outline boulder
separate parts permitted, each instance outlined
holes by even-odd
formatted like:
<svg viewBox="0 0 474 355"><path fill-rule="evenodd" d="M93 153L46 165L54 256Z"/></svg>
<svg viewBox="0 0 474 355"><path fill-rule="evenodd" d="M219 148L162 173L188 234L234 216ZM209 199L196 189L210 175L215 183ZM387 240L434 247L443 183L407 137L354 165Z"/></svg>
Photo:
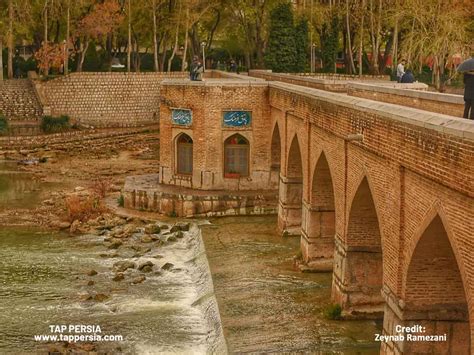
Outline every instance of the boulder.
<svg viewBox="0 0 474 355"><path fill-rule="evenodd" d="M175 242L177 240L175 236L173 234L171 237L170 235L167 239L167 242Z"/></svg>
<svg viewBox="0 0 474 355"><path fill-rule="evenodd" d="M88 276L94 276L98 274L96 270L89 270L87 273Z"/></svg>
<svg viewBox="0 0 474 355"><path fill-rule="evenodd" d="M159 225L153 224L149 224L145 226L145 233L150 234L159 234L161 231L161 229Z"/></svg>
<svg viewBox="0 0 474 355"><path fill-rule="evenodd" d="M124 274L120 272L118 273L116 273L112 279L114 281L118 281L116 282L123 280L124 278Z"/></svg>
<svg viewBox="0 0 474 355"><path fill-rule="evenodd" d="M177 231L174 235L175 238L179 238L180 239L184 237L184 233L181 231Z"/></svg>
<svg viewBox="0 0 474 355"><path fill-rule="evenodd" d="M150 235L143 235L141 238L141 242L144 243L149 243L153 242L153 240Z"/></svg>
<svg viewBox="0 0 474 355"><path fill-rule="evenodd" d="M87 283L87 286L92 286L96 283L92 280L89 280Z"/></svg>
<svg viewBox="0 0 474 355"><path fill-rule="evenodd" d="M74 233L77 232L81 223L80 221L76 220L70 225L70 233Z"/></svg>
<svg viewBox="0 0 474 355"><path fill-rule="evenodd" d="M57 225L58 228L61 229L61 230L70 228L71 224L72 223L68 222L62 221L64 222L59 222Z"/></svg>
<svg viewBox="0 0 474 355"><path fill-rule="evenodd" d="M150 261L147 261L143 263L138 266L138 269L141 270L146 267L153 267L154 264Z"/></svg>
<svg viewBox="0 0 474 355"><path fill-rule="evenodd" d="M134 262L126 260L122 261L119 261L115 263L114 263L113 267L119 272L122 272L130 268L130 269L134 269L136 266L136 264Z"/></svg>
<svg viewBox="0 0 474 355"><path fill-rule="evenodd" d="M171 227L170 231L172 232L181 231L189 231L190 227L190 223L188 222L179 222L177 223Z"/></svg>
<svg viewBox="0 0 474 355"><path fill-rule="evenodd" d="M168 262L164 264L161 268L161 269L166 270L171 270L174 266L174 264Z"/></svg>
<svg viewBox="0 0 474 355"><path fill-rule="evenodd" d="M135 278L130 282L133 284L138 284L144 282L146 279L147 278L143 275L141 275Z"/></svg>

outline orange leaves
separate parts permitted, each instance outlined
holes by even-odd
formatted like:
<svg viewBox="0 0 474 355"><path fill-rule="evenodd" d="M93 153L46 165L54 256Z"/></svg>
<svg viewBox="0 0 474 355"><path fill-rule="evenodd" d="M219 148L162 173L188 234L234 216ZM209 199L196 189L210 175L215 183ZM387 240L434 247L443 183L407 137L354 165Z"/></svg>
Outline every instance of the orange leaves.
<svg viewBox="0 0 474 355"><path fill-rule="evenodd" d="M115 0L107 0L102 3L95 5L93 10L83 18L79 23L78 34L81 35L87 36L94 39L98 39L103 36L104 36L118 28L123 21L125 16L121 11L121 5Z"/></svg>
<svg viewBox="0 0 474 355"><path fill-rule="evenodd" d="M65 57L64 49L62 45L53 43L43 42L41 47L35 54L35 59L37 60L39 69L44 72L48 70L49 68L60 69L64 63Z"/></svg>

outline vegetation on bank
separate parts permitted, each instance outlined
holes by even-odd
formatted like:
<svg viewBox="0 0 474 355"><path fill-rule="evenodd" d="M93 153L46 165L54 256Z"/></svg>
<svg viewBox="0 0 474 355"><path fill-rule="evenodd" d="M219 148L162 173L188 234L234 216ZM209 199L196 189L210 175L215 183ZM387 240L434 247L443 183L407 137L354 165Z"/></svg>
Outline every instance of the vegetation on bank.
<svg viewBox="0 0 474 355"><path fill-rule="evenodd" d="M267 68L276 71L315 71L333 72L342 71L349 74L386 74L394 72L399 59L406 59L410 68L424 81L428 80L439 89L456 77L455 66L461 60L469 56L474 35L474 21L469 0L408 0L404 1L382 0L301 1L279 0L174 0L164 3L158 0L89 0L75 1L63 0L51 1L8 0L0 2L0 40L6 48L1 54L5 75L11 78L25 75L28 70L38 69L45 75L76 71L161 71L186 70L194 56L206 57L206 67L224 69L229 67L230 60L234 60L240 69ZM426 66L430 71L429 76L424 75Z"/></svg>
<svg viewBox="0 0 474 355"><path fill-rule="evenodd" d="M69 116L65 115L62 115L58 117L48 116L43 116L41 120L41 130L45 133L54 133L63 132L69 130L71 127L70 120Z"/></svg>
<svg viewBox="0 0 474 355"><path fill-rule="evenodd" d="M7 119L4 115L0 114L0 135L3 135L8 134L9 130L9 124Z"/></svg>

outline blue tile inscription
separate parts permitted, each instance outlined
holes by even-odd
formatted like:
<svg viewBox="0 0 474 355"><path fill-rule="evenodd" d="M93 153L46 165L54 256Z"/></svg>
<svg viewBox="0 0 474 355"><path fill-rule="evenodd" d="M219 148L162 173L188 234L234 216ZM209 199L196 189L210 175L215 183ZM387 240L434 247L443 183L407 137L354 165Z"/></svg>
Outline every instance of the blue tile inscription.
<svg viewBox="0 0 474 355"><path fill-rule="evenodd" d="M236 127L240 127L249 126L251 122L251 112L249 111L224 111L223 116L223 120L224 126Z"/></svg>
<svg viewBox="0 0 474 355"><path fill-rule="evenodd" d="M187 125L185 126L191 125L192 121L192 111L187 109L172 109L172 122L173 124L182 125Z"/></svg>

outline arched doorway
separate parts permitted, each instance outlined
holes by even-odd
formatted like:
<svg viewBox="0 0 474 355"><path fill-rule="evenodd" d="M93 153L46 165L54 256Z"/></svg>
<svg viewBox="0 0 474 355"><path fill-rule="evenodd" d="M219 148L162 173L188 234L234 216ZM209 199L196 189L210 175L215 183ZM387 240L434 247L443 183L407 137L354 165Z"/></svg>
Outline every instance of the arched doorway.
<svg viewBox="0 0 474 355"><path fill-rule="evenodd" d="M366 316L371 316L375 318L381 318L383 314L383 307L384 303L381 293L383 280L382 247L380 228L375 205L370 187L367 178L364 176L353 198L348 219L346 233L346 240L342 241L336 238L335 254L333 278L333 300L340 304L345 312L356 314L362 313Z"/></svg>
<svg viewBox="0 0 474 355"><path fill-rule="evenodd" d="M313 175L310 196L310 201L305 201L303 208L303 219L301 244L304 263L314 264L312 266L321 270L332 271L332 266L334 251L335 227L335 201L332 177L326 155L322 152L315 167Z"/></svg>
<svg viewBox="0 0 474 355"><path fill-rule="evenodd" d="M280 177L279 200L279 230L285 235L301 235L302 211L303 181L303 172L300 146L296 134L291 143L287 160L286 175Z"/></svg>
<svg viewBox="0 0 474 355"><path fill-rule="evenodd" d="M179 174L192 175L193 169L193 141L191 137L185 133L181 133L176 140L176 172Z"/></svg>
<svg viewBox="0 0 474 355"><path fill-rule="evenodd" d="M248 140L239 134L234 134L225 140L224 145L224 173L225 177L233 177L238 178L242 176L249 176L249 152L250 148Z"/></svg>

